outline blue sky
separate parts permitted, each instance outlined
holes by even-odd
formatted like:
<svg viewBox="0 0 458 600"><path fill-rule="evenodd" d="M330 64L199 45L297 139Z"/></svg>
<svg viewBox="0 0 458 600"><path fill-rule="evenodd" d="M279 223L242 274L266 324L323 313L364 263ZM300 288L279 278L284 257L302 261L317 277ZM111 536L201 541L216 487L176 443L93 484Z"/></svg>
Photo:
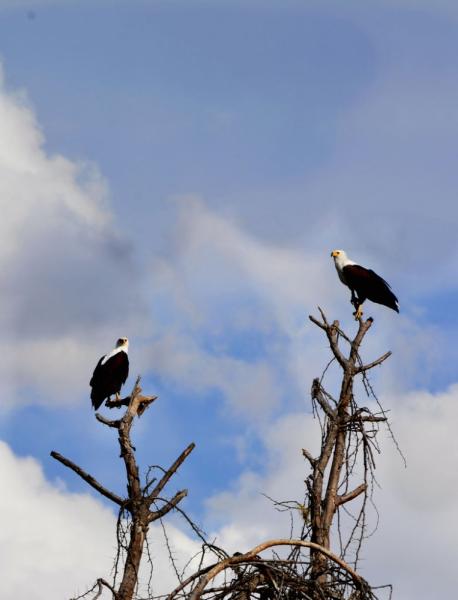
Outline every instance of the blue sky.
<svg viewBox="0 0 458 600"><path fill-rule="evenodd" d="M353 332L349 294L339 283L329 253L334 248L345 248L352 259L375 269L390 281L401 302L401 315L371 305L375 323L366 349L368 358L393 349L393 359L374 374L374 384L399 424L398 439L411 452L407 475L387 450L381 466L380 510L388 516L364 558L368 576L393 582L404 600L432 597L427 586L416 589L409 574L424 568L427 558L411 545L417 512L427 521L432 509L438 513L425 534L441 568L440 544L456 553L447 523L451 506L439 506L424 485L425 471L452 496L458 489L457 479L439 471L419 447L442 448L448 457L458 456L452 427L457 395L456 307L458 266L457 226L458 152L458 11L451 2L377 2L368 7L356 2L211 2L194 0L117 2L0 2L0 54L4 75L0 87L1 323L8 349L1 371L0 462L24 495L50 498L63 522L80 502L88 537L100 520L99 544L106 563L93 561L75 542L58 584L49 582L46 559L33 560L33 574L47 598L60 598L104 573L111 561L110 512L76 477L49 458L50 449L61 451L118 491L124 483L112 435L97 423L90 408L88 382L95 364L121 334L130 337L131 379L141 372L145 391L161 397L137 426L137 448L142 464L169 464L191 440L198 445L173 485L191 490L185 505L203 527L229 546L248 545L283 529L259 494L300 498L305 471L299 452L317 424L309 417L309 384L328 362L326 343L306 318L319 305ZM404 529L396 558L412 557L408 565L380 565L396 527ZM21 562L7 564L10 599L31 590L19 587ZM194 548L190 531L174 520L177 551ZM28 535L44 536L29 523L17 545L18 556L28 550ZM62 525L62 537L50 551L50 556L76 533ZM405 490L406 484L426 501L419 508ZM441 574L442 595L451 593L446 572ZM71 562L82 565L77 579Z"/></svg>

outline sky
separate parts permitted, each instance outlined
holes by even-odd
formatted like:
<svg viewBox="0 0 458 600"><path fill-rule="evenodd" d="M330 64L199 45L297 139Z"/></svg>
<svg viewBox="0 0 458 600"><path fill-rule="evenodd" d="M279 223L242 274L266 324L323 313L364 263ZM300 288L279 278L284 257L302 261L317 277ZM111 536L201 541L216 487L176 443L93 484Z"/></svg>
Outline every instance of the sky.
<svg viewBox="0 0 458 600"><path fill-rule="evenodd" d="M300 450L317 448L320 427L311 412L309 387L329 361L329 349L320 331L307 320L320 306L350 334L356 332L348 292L339 282L329 253L343 247L352 259L379 272L389 281L400 301L400 315L369 302L365 311L376 319L362 350L368 361L389 350L394 354L371 378L407 461L407 469L387 433L381 431L375 498L380 516L377 532L366 542L360 572L375 585L393 583L395 599L418 600L451 596L457 585L448 566L457 558L455 504L458 487L458 443L453 426L458 416L457 334L458 226L458 7L450 1L321 2L254 0L0 1L0 322L4 338L0 367L0 479L2 485L0 547L9 549L0 567L4 600L26 597L61 600L85 591L100 575L108 579L115 551L115 509L48 454L54 449L79 464L116 493L123 494L123 471L113 434L95 420L90 404L88 383L96 362L122 336L129 336L131 373L125 389L129 390L140 373L144 392L160 397L136 425L134 440L143 473L149 464L169 465L192 440L197 445L168 490L189 489L183 507L210 537L230 551L245 550L264 540L289 533L289 516L277 512L266 498L302 500L307 467ZM157 563L153 589L159 593L174 585L161 528L153 527L150 536ZM168 522L169 540L183 564L199 546L187 523L174 516ZM338 391L338 372L329 372L329 391Z"/></svg>

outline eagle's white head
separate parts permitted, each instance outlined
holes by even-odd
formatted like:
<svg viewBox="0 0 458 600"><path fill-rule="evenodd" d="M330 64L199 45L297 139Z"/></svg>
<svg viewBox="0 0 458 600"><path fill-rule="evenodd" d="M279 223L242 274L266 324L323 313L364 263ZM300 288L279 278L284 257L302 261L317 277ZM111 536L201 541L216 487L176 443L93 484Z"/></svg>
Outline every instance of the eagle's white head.
<svg viewBox="0 0 458 600"><path fill-rule="evenodd" d="M116 348L123 349L121 350L127 351L129 346L129 342L127 337L122 337L118 339L116 343Z"/></svg>
<svg viewBox="0 0 458 600"><path fill-rule="evenodd" d="M331 251L331 256L334 260L335 267L340 273L344 267L348 265L355 264L354 262L349 259L345 251L341 249Z"/></svg>
<svg viewBox="0 0 458 600"><path fill-rule="evenodd" d="M129 342L127 337L122 337L117 340L115 348L110 352L103 357L102 362L101 364L104 365L110 358L114 356L120 352L124 352L127 354L128 352Z"/></svg>

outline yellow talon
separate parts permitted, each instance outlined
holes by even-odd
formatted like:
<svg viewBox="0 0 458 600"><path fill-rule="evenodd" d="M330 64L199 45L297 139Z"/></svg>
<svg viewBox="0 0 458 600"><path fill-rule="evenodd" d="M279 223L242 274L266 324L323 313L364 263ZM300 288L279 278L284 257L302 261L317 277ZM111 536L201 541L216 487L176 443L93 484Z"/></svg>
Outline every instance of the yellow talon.
<svg viewBox="0 0 458 600"><path fill-rule="evenodd" d="M357 310L355 314L355 320L360 320L363 314L363 313L361 305L359 305Z"/></svg>

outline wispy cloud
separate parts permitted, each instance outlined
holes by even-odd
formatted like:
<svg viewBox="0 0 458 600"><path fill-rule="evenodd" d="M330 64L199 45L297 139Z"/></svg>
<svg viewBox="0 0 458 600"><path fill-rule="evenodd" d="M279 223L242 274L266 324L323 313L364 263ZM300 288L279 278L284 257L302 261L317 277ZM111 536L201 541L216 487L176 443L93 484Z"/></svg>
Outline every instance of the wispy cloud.
<svg viewBox="0 0 458 600"><path fill-rule="evenodd" d="M328 289L336 283L329 258L310 256L299 250L258 240L237 223L210 210L200 200L186 200L180 205L178 223L169 255L153 262L151 274L154 323L152 340L145 346L144 365L151 365L154 373L194 389L216 388L222 392L231 405L257 416L261 408L265 417L287 394L285 387L288 377L293 377L295 385L301 386L303 379L294 356L298 348L305 349L306 317L320 297L325 304L332 297ZM322 277L323 269L330 277ZM313 357L308 355L313 366Z"/></svg>

